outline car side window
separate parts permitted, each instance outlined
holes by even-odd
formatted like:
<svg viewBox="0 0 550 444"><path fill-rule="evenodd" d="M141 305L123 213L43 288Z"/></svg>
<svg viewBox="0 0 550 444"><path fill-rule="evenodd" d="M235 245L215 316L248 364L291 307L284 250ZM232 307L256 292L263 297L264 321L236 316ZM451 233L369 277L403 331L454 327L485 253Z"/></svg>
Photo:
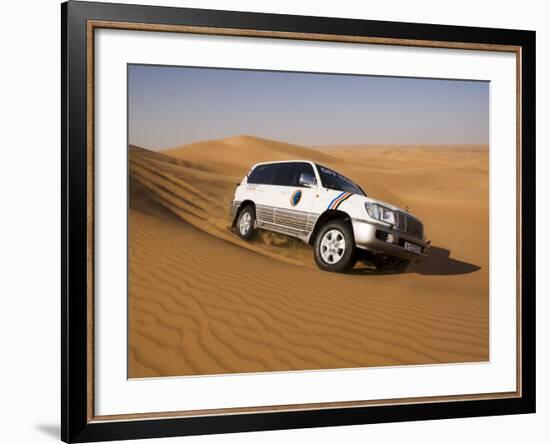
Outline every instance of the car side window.
<svg viewBox="0 0 550 444"><path fill-rule="evenodd" d="M264 179L265 180L261 183L269 185L274 185L277 168L277 164L267 164L269 165L265 165Z"/></svg>
<svg viewBox="0 0 550 444"><path fill-rule="evenodd" d="M282 186L286 185L288 173L288 171L290 164L286 163L282 163L284 164L275 164L273 165L274 169L274 176L272 184L275 185Z"/></svg>
<svg viewBox="0 0 550 444"><path fill-rule="evenodd" d="M247 179L247 183L253 184L257 184L262 183L262 179L264 170L264 165L260 165L256 167L255 167L249 175Z"/></svg>
<svg viewBox="0 0 550 444"><path fill-rule="evenodd" d="M315 177L313 167L309 163L301 162L292 162L288 163L284 163L276 164L275 175L273 185L285 186L300 187L299 179L301 174L306 173Z"/></svg>
<svg viewBox="0 0 550 444"><path fill-rule="evenodd" d="M251 173L247 179L247 183L254 184L271 184L273 177L274 170L273 169L273 165L258 165Z"/></svg>
<svg viewBox="0 0 550 444"><path fill-rule="evenodd" d="M284 163L260 165L253 170L247 179L247 183L254 184L261 184L285 186L300 187L299 178L302 173L306 173L316 177L312 165L305 162L290 162L288 163Z"/></svg>
<svg viewBox="0 0 550 444"><path fill-rule="evenodd" d="M311 175L315 177L314 171L312 167L309 163L301 162L295 162L297 163L285 164L285 173L283 176L283 184L287 186L300 187L301 185L299 181L301 174L305 173Z"/></svg>

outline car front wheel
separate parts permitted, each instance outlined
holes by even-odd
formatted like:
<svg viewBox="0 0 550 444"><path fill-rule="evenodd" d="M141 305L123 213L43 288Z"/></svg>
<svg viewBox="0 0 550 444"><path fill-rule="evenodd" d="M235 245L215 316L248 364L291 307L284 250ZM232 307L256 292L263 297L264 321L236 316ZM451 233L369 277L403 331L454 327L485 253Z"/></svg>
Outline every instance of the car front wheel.
<svg viewBox="0 0 550 444"><path fill-rule="evenodd" d="M318 233L315 239L314 248L314 255L317 266L322 270L336 272L344 272L350 270L354 265L356 261L355 247L352 230L348 223L342 220L334 220L324 225Z"/></svg>

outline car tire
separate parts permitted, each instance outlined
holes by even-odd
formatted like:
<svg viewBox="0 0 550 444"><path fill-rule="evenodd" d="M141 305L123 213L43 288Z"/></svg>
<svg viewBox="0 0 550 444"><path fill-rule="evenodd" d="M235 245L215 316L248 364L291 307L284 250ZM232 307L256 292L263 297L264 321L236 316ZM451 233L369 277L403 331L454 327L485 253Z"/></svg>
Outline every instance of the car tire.
<svg viewBox="0 0 550 444"><path fill-rule="evenodd" d="M346 221L340 220L335 220L327 223L320 229L316 236L314 244L314 256L316 264L321 270L333 272L345 272L350 270L356 264L356 256L355 245L352 228Z"/></svg>
<svg viewBox="0 0 550 444"><path fill-rule="evenodd" d="M255 226L255 211L253 206L247 204L239 213L236 223L236 229L239 236L240 237L245 240L250 240L254 234Z"/></svg>

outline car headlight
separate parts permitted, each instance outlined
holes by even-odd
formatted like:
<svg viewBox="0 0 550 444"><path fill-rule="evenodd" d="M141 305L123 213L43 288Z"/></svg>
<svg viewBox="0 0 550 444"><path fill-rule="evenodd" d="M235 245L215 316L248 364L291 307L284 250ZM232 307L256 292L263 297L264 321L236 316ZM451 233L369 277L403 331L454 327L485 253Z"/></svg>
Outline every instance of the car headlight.
<svg viewBox="0 0 550 444"><path fill-rule="evenodd" d="M391 210L383 206L373 203L368 202L364 204L369 216L373 218L389 224L395 225L395 220L396 220L394 211Z"/></svg>

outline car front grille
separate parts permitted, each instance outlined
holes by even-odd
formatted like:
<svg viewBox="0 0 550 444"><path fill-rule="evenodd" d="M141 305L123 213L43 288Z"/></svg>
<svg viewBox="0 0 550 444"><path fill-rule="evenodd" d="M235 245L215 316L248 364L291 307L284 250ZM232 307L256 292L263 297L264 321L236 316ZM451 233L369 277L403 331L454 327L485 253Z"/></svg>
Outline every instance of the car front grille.
<svg viewBox="0 0 550 444"><path fill-rule="evenodd" d="M396 228L418 238L422 239L424 235L423 224L419 220L399 211L397 214Z"/></svg>

